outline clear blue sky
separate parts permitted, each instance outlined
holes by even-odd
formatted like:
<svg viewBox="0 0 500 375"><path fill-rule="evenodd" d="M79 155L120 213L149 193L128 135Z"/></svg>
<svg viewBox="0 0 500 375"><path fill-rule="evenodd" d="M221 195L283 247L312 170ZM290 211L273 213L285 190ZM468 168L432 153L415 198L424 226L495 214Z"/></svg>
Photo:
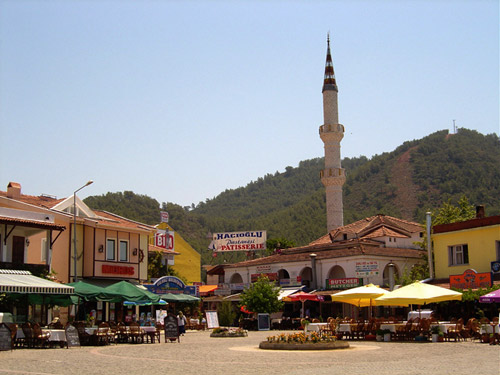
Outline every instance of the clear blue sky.
<svg viewBox="0 0 500 375"><path fill-rule="evenodd" d="M188 205L212 198L227 189L237 188L267 174L297 166L300 161L323 156L323 147L317 128L323 123L321 90L325 63L327 31L331 32L333 61L339 90L339 116L346 129L341 151L342 157L369 156L391 151L407 140L419 139L438 130L451 129L454 124L488 134L499 132L499 1L416 1L144 1L50 1L0 0L0 190L5 190L9 181L20 182L23 194L68 196L90 179L96 182L79 193L80 197L129 190L152 197L160 201Z"/></svg>

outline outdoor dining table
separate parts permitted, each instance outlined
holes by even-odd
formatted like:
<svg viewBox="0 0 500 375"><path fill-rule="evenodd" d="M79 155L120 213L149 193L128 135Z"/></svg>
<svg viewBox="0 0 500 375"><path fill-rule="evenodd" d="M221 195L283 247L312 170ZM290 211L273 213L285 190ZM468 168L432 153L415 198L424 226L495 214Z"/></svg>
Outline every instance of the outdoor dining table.
<svg viewBox="0 0 500 375"><path fill-rule="evenodd" d="M405 327L406 324L404 323L381 323L379 329L384 330L388 329L391 333L396 333L399 327Z"/></svg>
<svg viewBox="0 0 500 375"><path fill-rule="evenodd" d="M328 325L328 323L322 322L324 323L319 322L321 323L310 323L306 325L304 331L307 332L319 332L321 329L321 327L327 327Z"/></svg>
<svg viewBox="0 0 500 375"><path fill-rule="evenodd" d="M50 333L50 335L48 341L51 341L66 342L66 334L64 329L50 329L42 328L42 333ZM20 329L18 329L16 333L16 339L24 339L25 337L24 332Z"/></svg>
<svg viewBox="0 0 500 375"><path fill-rule="evenodd" d="M346 332L350 333L351 331L351 326L353 326L357 327L357 324L355 323L340 323L338 327L338 331L341 332Z"/></svg>
<svg viewBox="0 0 500 375"><path fill-rule="evenodd" d="M486 333L490 333L488 334L494 333L498 334L500 331L499 325L485 324L487 325L482 325L480 328L480 332L481 334Z"/></svg>
<svg viewBox="0 0 500 375"><path fill-rule="evenodd" d="M94 326L96 327L86 327L84 328L86 333L90 335L93 335L96 330L98 330L98 327Z"/></svg>
<svg viewBox="0 0 500 375"><path fill-rule="evenodd" d="M156 332L156 327L154 326L141 326L140 328L145 332L147 333L150 332Z"/></svg>
<svg viewBox="0 0 500 375"><path fill-rule="evenodd" d="M432 327L438 326L442 332L446 334L447 333L449 328L454 328L456 327L456 323L442 322L438 322L437 324L432 322L430 326L432 330Z"/></svg>

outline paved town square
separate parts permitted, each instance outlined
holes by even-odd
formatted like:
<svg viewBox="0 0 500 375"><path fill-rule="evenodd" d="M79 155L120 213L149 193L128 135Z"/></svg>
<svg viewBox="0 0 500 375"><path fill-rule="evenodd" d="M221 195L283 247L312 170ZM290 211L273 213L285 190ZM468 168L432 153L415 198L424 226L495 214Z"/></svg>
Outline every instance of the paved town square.
<svg viewBox="0 0 500 375"><path fill-rule="evenodd" d="M12 351L0 352L0 374L173 374L237 374L241 375L260 374L316 374L364 374L378 375L391 374L465 374L498 375L500 371L500 347L468 341L437 343L350 341L351 349L330 351L270 351L257 349L259 342L265 340L267 336L280 333L276 331L251 331L246 338L211 338L208 331L189 332L177 343L159 344L122 344L99 347L85 347L65 349L16 349Z"/></svg>

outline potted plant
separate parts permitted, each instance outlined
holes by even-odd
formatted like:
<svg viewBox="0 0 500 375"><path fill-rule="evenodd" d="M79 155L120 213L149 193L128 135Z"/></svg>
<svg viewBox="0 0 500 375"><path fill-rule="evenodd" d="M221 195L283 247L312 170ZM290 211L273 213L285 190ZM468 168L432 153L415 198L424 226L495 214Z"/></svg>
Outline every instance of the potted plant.
<svg viewBox="0 0 500 375"><path fill-rule="evenodd" d="M379 342L383 341L384 339L384 331L381 329L377 329L376 332L376 341Z"/></svg>
<svg viewBox="0 0 500 375"><path fill-rule="evenodd" d="M438 336L438 342L444 342L444 332L440 332Z"/></svg>
<svg viewBox="0 0 500 375"><path fill-rule="evenodd" d="M441 329L439 325L435 325L431 327L432 342L438 342L440 334L441 333L442 333ZM443 336L444 338L444 333Z"/></svg>

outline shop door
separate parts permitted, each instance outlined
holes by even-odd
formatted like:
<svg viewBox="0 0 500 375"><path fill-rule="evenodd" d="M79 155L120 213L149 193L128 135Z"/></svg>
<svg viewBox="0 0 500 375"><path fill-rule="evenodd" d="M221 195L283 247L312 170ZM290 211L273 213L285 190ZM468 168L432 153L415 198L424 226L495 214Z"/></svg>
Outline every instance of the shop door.
<svg viewBox="0 0 500 375"><path fill-rule="evenodd" d="M12 263L18 263L16 264L22 263L20 264L24 263L25 237L13 236L13 244L12 259Z"/></svg>

